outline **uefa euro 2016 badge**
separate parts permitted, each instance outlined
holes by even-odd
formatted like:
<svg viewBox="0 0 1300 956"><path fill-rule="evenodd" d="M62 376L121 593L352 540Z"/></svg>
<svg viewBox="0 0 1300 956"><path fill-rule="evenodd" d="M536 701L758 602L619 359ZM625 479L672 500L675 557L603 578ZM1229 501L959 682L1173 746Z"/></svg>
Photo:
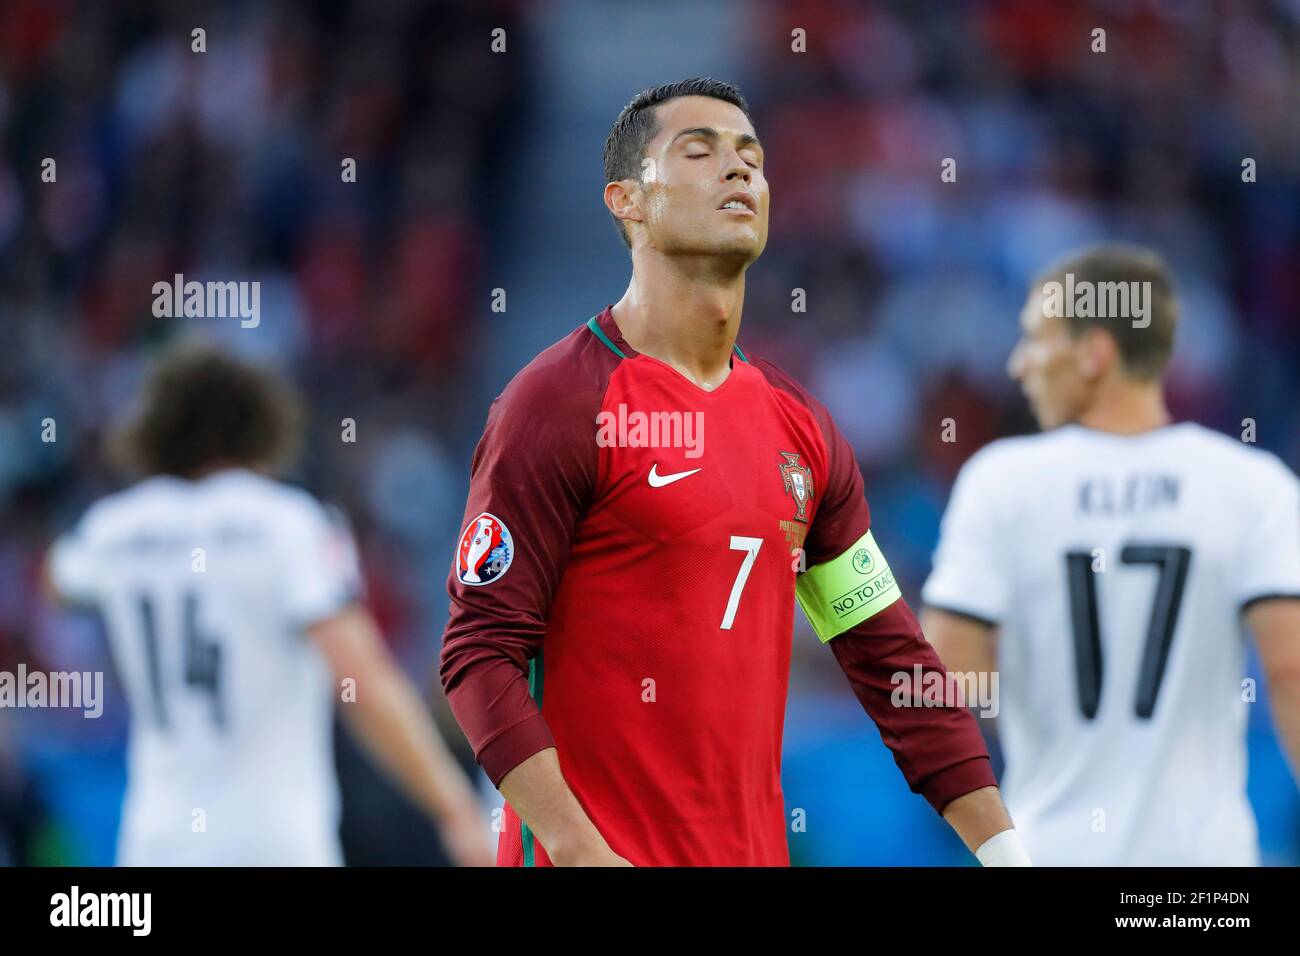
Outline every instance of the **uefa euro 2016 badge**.
<svg viewBox="0 0 1300 956"><path fill-rule="evenodd" d="M794 498L797 508L794 519L807 524L807 507L814 494L811 469L799 463L799 453L779 452L785 461L779 464L785 491Z"/></svg>
<svg viewBox="0 0 1300 956"><path fill-rule="evenodd" d="M456 558L456 571L458 579L466 585L481 586L489 584L504 576L513 560L515 551L511 534L503 521L490 513L485 512L472 519L460 538Z"/></svg>

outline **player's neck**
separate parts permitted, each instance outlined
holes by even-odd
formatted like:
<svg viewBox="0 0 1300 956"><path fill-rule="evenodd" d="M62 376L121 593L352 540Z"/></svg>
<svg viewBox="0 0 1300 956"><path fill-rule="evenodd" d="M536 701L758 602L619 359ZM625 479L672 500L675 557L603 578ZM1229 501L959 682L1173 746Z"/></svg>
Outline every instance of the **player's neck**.
<svg viewBox="0 0 1300 956"><path fill-rule="evenodd" d="M182 476L186 481L197 482L221 472L235 470L256 470L254 466L249 464L227 459L223 459L206 463Z"/></svg>
<svg viewBox="0 0 1300 956"><path fill-rule="evenodd" d="M1078 419L1079 424L1092 429L1123 435L1132 435L1146 432L1169 425L1172 420L1166 405L1162 386L1159 382L1149 383L1120 379L1099 390L1091 405Z"/></svg>
<svg viewBox="0 0 1300 956"><path fill-rule="evenodd" d="M636 351L661 360L701 387L712 390L721 385L731 371L730 361L740 322L744 296L744 274L721 278L714 276L684 273L671 262L657 260L637 264L628 288L621 300L613 306L613 316L625 340Z"/></svg>

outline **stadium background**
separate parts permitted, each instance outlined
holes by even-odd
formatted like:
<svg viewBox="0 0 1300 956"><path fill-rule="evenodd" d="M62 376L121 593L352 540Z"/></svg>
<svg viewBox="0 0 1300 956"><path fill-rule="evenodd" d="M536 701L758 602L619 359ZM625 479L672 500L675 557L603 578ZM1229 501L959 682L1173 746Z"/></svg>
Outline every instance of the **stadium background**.
<svg viewBox="0 0 1300 956"><path fill-rule="evenodd" d="M99 442L161 343L196 331L288 370L314 403L313 426L297 481L349 510L362 547L369 593L391 643L471 765L432 676L446 612L445 578L459 523L470 455L491 397L533 354L621 295L630 265L600 201L602 142L616 113L638 89L694 74L737 81L752 103L774 193L770 246L749 275L742 347L778 360L828 403L860 455L878 537L914 606L955 469L986 441L1032 427L1004 368L1025 283L1050 256L1084 241L1117 236L1156 244L1174 263L1186 312L1170 388L1175 414L1236 434L1247 416L1257 421L1259 444L1300 465L1300 2L1126 3L535 2L89 3L0 0L0 669L109 669L97 620L50 607L36 589L38 562L47 543L121 480L104 466ZM790 836L797 863L966 863L971 859L925 802L911 794L832 661L799 620L785 750L786 805L806 810L806 831ZM125 707L114 688L102 720L60 710L0 710L0 862L110 863L122 785ZM353 862L437 862L434 835L340 738L347 857ZM1268 863L1300 863L1300 800L1281 760L1262 697L1250 716L1250 790ZM179 271L189 279L260 279L262 321L154 319L151 286ZM42 158L57 158L57 183L40 182ZM357 183L340 182L341 158L356 158ZM207 53L189 52L192 28L206 29ZM339 441L342 418L357 420L357 443ZM1242 158L1258 162L1258 183L1241 182ZM1090 52L1093 27L1106 29L1107 53ZM955 184L938 177L945 156L958 160ZM957 443L939 440L944 417L957 420ZM807 31L807 53L790 52L793 28ZM492 53L490 30L504 28L508 51ZM806 290L807 313L791 312L792 289ZM57 442L39 440L45 417L57 421ZM490 310L492 289L506 290L506 312Z"/></svg>

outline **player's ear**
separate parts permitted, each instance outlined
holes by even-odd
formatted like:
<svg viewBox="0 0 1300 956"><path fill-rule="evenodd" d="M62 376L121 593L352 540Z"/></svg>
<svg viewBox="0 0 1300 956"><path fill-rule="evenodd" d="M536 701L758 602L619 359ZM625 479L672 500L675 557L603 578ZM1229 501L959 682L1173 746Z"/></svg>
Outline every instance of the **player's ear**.
<svg viewBox="0 0 1300 956"><path fill-rule="evenodd" d="M1118 351L1113 336L1101 328L1091 327L1084 331L1079 344L1081 370L1087 378L1094 379L1102 377L1118 359Z"/></svg>
<svg viewBox="0 0 1300 956"><path fill-rule="evenodd" d="M637 204L640 198L640 187L636 180L625 179L607 183L603 195L604 201L611 214L622 221L644 221Z"/></svg>

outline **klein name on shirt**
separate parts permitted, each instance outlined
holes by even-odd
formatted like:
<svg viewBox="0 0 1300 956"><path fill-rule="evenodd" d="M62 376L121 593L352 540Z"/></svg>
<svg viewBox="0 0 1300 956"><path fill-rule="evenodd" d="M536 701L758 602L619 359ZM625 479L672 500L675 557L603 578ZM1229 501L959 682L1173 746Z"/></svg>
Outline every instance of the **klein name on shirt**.
<svg viewBox="0 0 1300 956"><path fill-rule="evenodd" d="M1181 480L1178 476L1158 473L1139 473L1122 476L1103 476L1082 479L1078 487L1078 509L1081 514L1091 516L1118 516L1178 507Z"/></svg>

